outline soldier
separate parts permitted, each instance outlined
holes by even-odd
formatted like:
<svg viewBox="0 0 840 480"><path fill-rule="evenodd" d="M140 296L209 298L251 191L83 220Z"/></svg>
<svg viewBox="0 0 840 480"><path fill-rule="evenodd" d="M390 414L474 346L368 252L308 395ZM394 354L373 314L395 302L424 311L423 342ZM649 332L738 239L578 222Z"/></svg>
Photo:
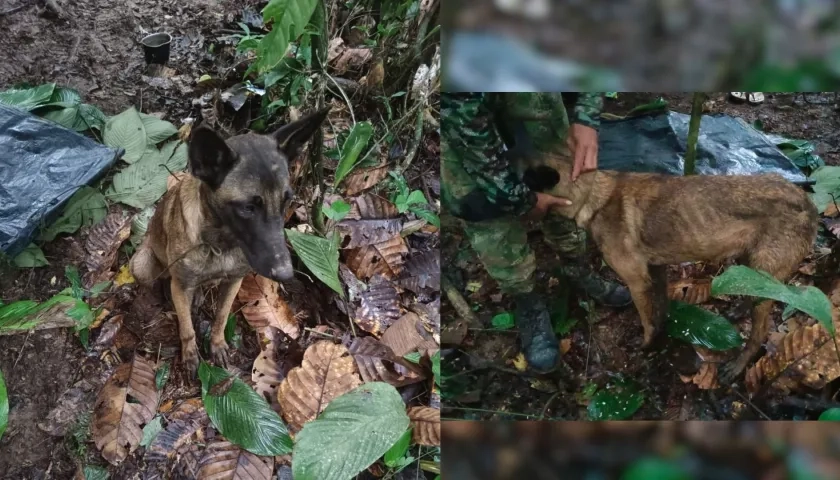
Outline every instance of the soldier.
<svg viewBox="0 0 840 480"><path fill-rule="evenodd" d="M607 281L591 270L583 259L586 233L571 221L549 212L554 206L570 204L568 200L530 191L515 172L515 160L566 144L575 158L574 179L582 172L597 168L597 131L603 99L600 94L577 93L572 118L568 118L561 94L535 93L488 94L482 93L442 93L442 202L450 214L463 220L465 233L484 266L505 293L514 297L521 344L529 364L537 371L547 372L556 368L559 350L545 302L535 294L535 256L527 241L527 234L519 217L531 220L541 220L546 240L564 259L558 273L575 287L597 302L609 306L626 306L632 301L626 287Z"/></svg>

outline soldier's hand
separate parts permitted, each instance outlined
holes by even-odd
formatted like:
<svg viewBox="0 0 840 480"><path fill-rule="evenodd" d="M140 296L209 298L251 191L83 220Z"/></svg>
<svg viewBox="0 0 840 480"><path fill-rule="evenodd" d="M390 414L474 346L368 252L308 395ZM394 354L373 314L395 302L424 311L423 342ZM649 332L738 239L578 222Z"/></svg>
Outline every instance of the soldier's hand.
<svg viewBox="0 0 840 480"><path fill-rule="evenodd" d="M570 206L573 203L568 199L537 192L537 201L533 208L525 215L528 220L539 220L541 219L554 208Z"/></svg>
<svg viewBox="0 0 840 480"><path fill-rule="evenodd" d="M580 174L597 169L598 142L597 131L590 127L579 124L571 124L567 141L574 159L574 164L572 174L572 181L576 180Z"/></svg>

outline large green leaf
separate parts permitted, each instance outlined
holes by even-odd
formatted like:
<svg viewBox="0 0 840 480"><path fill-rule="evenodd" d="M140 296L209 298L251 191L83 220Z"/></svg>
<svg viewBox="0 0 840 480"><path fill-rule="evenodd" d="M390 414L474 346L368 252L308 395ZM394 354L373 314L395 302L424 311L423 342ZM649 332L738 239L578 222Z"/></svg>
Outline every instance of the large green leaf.
<svg viewBox="0 0 840 480"><path fill-rule="evenodd" d="M103 133L103 142L107 145L116 148L123 148L125 152L122 159L130 164L139 161L144 154L148 142L144 123L136 109L132 107L127 110L117 115L112 117L106 122Z"/></svg>
<svg viewBox="0 0 840 480"><path fill-rule="evenodd" d="M290 42L300 36L304 31L312 15L319 0L271 0L263 10L263 19L266 24L273 20L271 32L262 39L257 50L259 62L258 73L264 73L274 68L285 57Z"/></svg>
<svg viewBox="0 0 840 480"><path fill-rule="evenodd" d="M186 168L187 162L186 145L178 141L172 141L164 145L162 149L158 150L154 147L147 149L140 160L126 167L114 176L112 185L107 192L108 198L134 207L143 209L152 205L166 192L166 183L170 172L182 171Z"/></svg>
<svg viewBox="0 0 840 480"><path fill-rule="evenodd" d="M346 480L353 477L379 459L402 437L409 425L409 419L405 411L405 405L400 395L393 386L379 381L362 385L331 401L318 418L305 424L296 438L292 464L294 480Z"/></svg>
<svg viewBox="0 0 840 480"><path fill-rule="evenodd" d="M99 466L89 465L84 466L84 480L108 480L110 475L107 469Z"/></svg>
<svg viewBox="0 0 840 480"><path fill-rule="evenodd" d="M230 382L230 374L223 369L202 362L199 368L199 375L202 386L202 399L207 413L213 424L227 440L254 454L266 456L287 454L292 452L293 443L284 424L278 414L272 410L264 398L237 377Z"/></svg>
<svg viewBox="0 0 840 480"><path fill-rule="evenodd" d="M84 186L75 193L68 201L60 217L51 225L42 231L39 238L44 241L53 241L59 233L72 234L83 226L90 226L102 220L107 214L108 206L104 196L97 190L88 186Z"/></svg>
<svg viewBox="0 0 840 480"><path fill-rule="evenodd" d="M836 200L840 201L840 167L836 166L824 166L816 169L808 178L817 182L812 188L814 192L811 197L820 212L824 212L826 208Z"/></svg>
<svg viewBox="0 0 840 480"><path fill-rule="evenodd" d="M369 122L365 121L356 123L352 128L340 150L340 159L335 174L334 187L337 188L340 183L352 170L356 165L362 151L368 144L373 133L373 125Z"/></svg>
<svg viewBox="0 0 840 480"><path fill-rule="evenodd" d="M620 380L597 392L591 400L588 406L588 414L591 420L623 420L630 417L640 408L644 401L644 396L636 383L629 381L622 381Z"/></svg>
<svg viewBox="0 0 840 480"><path fill-rule="evenodd" d="M88 104L72 105L62 106L62 104L50 104L38 109L37 114L45 118L75 131L82 132L91 129L96 129L101 130L107 120L104 114L97 108Z"/></svg>
<svg viewBox="0 0 840 480"><path fill-rule="evenodd" d="M139 115L144 126L148 144L155 145L165 140L178 133L177 129L174 125L167 121L162 120L152 115L141 113Z"/></svg>
<svg viewBox="0 0 840 480"><path fill-rule="evenodd" d="M11 89L0 93L0 103L27 110L31 110L49 102L55 90L55 83L50 83L35 87L19 89Z"/></svg>
<svg viewBox="0 0 840 480"><path fill-rule="evenodd" d="M816 287L810 286L804 288L785 285L766 272L754 270L748 267L740 265L736 265L729 268L721 275L712 280L711 292L713 296L728 295L745 295L776 300L787 304L811 316L820 322L830 333L834 333L831 313L832 305L826 295Z"/></svg>
<svg viewBox="0 0 840 480"><path fill-rule="evenodd" d="M0 439L1 439L7 427L8 421L9 408L8 395L4 378L2 371L0 371Z"/></svg>
<svg viewBox="0 0 840 480"><path fill-rule="evenodd" d="M131 225L131 230L130 243L136 247L141 243L143 238L145 235L148 228L148 224L154 214L156 206L152 205L144 209L133 217Z"/></svg>
<svg viewBox="0 0 840 480"><path fill-rule="evenodd" d="M88 104L82 104L79 108L79 114L82 121L87 127L99 130L102 130L108 119L103 112L96 107Z"/></svg>
<svg viewBox="0 0 840 480"><path fill-rule="evenodd" d="M37 323L26 317L38 310L39 306L37 302L30 300L22 300L0 307L0 331L7 330L27 330Z"/></svg>
<svg viewBox="0 0 840 480"><path fill-rule="evenodd" d="M699 345L714 350L728 350L742 345L742 340L736 328L726 319L698 306L672 300L670 304L667 326L668 334L672 337L680 339L695 345Z"/></svg>
<svg viewBox="0 0 840 480"><path fill-rule="evenodd" d="M49 264L42 251L36 244L30 243L22 252L15 257L13 261L16 266L22 268L31 268L45 266Z"/></svg>
<svg viewBox="0 0 840 480"><path fill-rule="evenodd" d="M400 465L401 461L407 453L411 443L412 434L412 430L410 427L388 451L386 451L383 457L384 463L390 468L394 468Z"/></svg>
<svg viewBox="0 0 840 480"><path fill-rule="evenodd" d="M820 421L840 421L840 408L829 408L821 413L818 419Z"/></svg>
<svg viewBox="0 0 840 480"><path fill-rule="evenodd" d="M343 289L338 277L339 255L337 242L334 236L332 241L313 235L302 233L295 230L287 229L286 233L295 251L310 271L320 280L335 291L344 299Z"/></svg>
<svg viewBox="0 0 840 480"><path fill-rule="evenodd" d="M692 480L693 476L688 471L687 467L678 463L673 460L669 460L653 457L647 457L635 461L622 475L621 480L648 480L652 479L661 480Z"/></svg>

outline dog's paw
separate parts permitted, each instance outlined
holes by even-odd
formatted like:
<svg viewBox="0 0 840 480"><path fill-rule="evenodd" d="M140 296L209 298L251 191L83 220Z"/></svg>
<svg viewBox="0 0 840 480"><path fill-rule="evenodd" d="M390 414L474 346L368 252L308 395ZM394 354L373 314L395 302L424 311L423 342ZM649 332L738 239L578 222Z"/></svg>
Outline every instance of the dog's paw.
<svg viewBox="0 0 840 480"><path fill-rule="evenodd" d="M229 355L228 353L229 347L223 337L220 341L211 340L210 348L213 361L218 365L223 367L227 367L229 359Z"/></svg>
<svg viewBox="0 0 840 480"><path fill-rule="evenodd" d="M189 378L193 379L197 377L197 372L199 364L199 358L196 346L192 345L191 347L182 348L182 362L189 375Z"/></svg>

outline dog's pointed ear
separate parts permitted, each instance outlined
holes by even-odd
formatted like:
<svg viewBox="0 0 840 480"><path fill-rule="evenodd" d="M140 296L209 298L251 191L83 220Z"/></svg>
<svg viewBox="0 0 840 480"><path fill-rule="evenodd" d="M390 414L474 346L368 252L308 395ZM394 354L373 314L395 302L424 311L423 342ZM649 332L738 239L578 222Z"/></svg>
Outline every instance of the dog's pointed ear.
<svg viewBox="0 0 840 480"><path fill-rule="evenodd" d="M290 160L296 157L302 148L310 139L319 128L326 118L331 106L316 112L308 115L294 122L283 126L272 134L278 144L278 148L282 150Z"/></svg>
<svg viewBox="0 0 840 480"><path fill-rule="evenodd" d="M188 150L190 169L193 175L207 184L213 189L219 188L227 175L235 165L237 161L237 157L218 133L209 127L200 126L191 132Z"/></svg>
<svg viewBox="0 0 840 480"><path fill-rule="evenodd" d="M531 190L537 192L544 192L551 189L560 182L560 174L554 169L546 165L540 165L533 167L529 167L523 174L523 183Z"/></svg>

